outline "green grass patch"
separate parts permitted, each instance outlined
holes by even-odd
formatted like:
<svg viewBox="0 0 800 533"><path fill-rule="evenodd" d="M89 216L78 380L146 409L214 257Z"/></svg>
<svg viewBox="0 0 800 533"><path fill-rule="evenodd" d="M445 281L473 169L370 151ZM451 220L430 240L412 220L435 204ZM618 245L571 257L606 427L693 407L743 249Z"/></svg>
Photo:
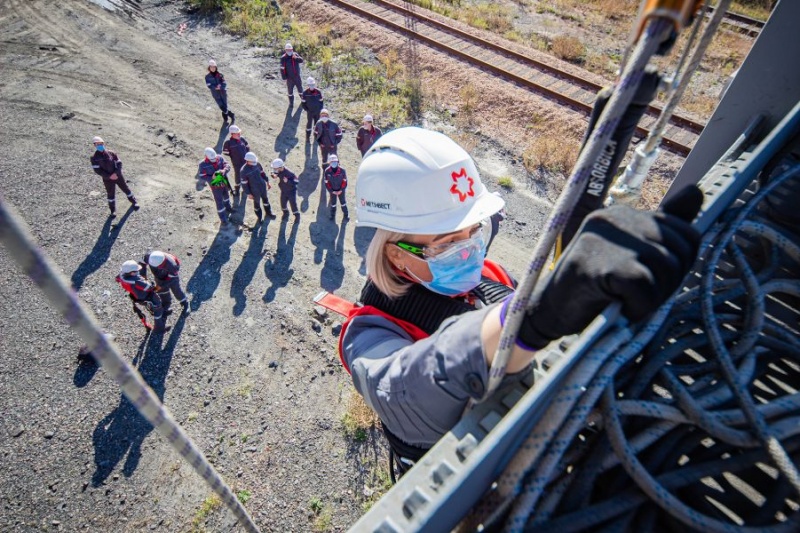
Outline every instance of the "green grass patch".
<svg viewBox="0 0 800 533"><path fill-rule="evenodd" d="M514 184L513 179L509 176L504 176L498 179L498 185L508 190L513 190L514 186Z"/></svg>
<svg viewBox="0 0 800 533"><path fill-rule="evenodd" d="M203 501L200 507L196 512L192 522L191 532L200 532L204 530L202 527L203 524L211 514L221 508L222 502L220 498L216 495L211 495Z"/></svg>
<svg viewBox="0 0 800 533"><path fill-rule="evenodd" d="M236 494L237 498L242 504L246 504L252 497L252 495L251 491L244 489L243 490L239 490Z"/></svg>

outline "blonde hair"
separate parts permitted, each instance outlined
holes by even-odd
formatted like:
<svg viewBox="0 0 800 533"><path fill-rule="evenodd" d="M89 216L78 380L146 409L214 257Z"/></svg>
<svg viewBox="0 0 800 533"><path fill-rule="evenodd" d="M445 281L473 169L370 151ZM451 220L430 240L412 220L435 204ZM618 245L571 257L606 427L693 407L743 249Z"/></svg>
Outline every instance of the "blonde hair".
<svg viewBox="0 0 800 533"><path fill-rule="evenodd" d="M396 298L402 296L407 290L411 283L398 276L385 251L386 245L407 238L406 234L377 229L366 253L366 266L368 275L376 287L389 298Z"/></svg>

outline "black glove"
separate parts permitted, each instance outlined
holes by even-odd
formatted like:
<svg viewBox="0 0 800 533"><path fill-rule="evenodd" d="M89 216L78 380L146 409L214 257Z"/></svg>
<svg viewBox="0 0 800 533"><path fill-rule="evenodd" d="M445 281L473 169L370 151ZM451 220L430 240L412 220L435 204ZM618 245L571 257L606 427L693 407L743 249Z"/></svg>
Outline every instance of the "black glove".
<svg viewBox="0 0 800 533"><path fill-rule="evenodd" d="M646 212L619 205L594 212L585 219L578 235L566 250L549 279L538 285L534 295L535 307L524 317L518 339L530 348L538 349L563 336L580 332L612 302L621 301L623 315L633 323L640 320L655 310L676 290L694 262L701 236L690 224L702 205L703 195L695 186L684 189L663 206L663 212Z"/></svg>

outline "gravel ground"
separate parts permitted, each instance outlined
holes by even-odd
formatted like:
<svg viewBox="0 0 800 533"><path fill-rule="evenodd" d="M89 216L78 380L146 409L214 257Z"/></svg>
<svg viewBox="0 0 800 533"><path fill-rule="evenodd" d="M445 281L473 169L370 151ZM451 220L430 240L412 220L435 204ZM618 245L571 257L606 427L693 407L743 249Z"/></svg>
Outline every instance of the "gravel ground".
<svg viewBox="0 0 800 533"><path fill-rule="evenodd" d="M363 283L363 254L371 232L326 220L316 155L296 134L300 109L287 112L283 85L277 77L277 59L224 34L208 21L188 17L179 3L143 1L143 10L109 10L85 1L59 2L8 0L0 17L8 35L0 52L4 159L0 159L0 190L24 216L38 242L72 282L102 324L234 489L251 492L247 507L264 531L309 531L315 520L308 501L318 497L333 529L344 529L361 515L363 502L379 485L378 469L385 469L385 446L377 434L357 443L344 437L340 422L351 387L336 354L337 317L315 320L311 300L321 287L353 299ZM12 263L5 250L0 250L0 354L0 531L141 531L238 530L227 511L201 511L209 492L200 480L140 417L103 372L75 360L80 343ZM218 112L203 82L206 59L215 56L230 85L230 104L246 137L264 162L280 154L299 175L302 216L298 223L273 221L256 232L219 230L210 193L199 188L194 178L203 147L222 143ZM162 336L145 337L114 277L121 262L156 246L182 258L183 283L190 294L193 312L188 319L169 318L174 329ZM522 186L508 197L510 219L491 251L514 271L520 272L550 203ZM109 222L102 183L89 166L92 136L99 134L123 160L128 181L143 207L139 212L124 212L124 197L114 227ZM520 165L500 139L482 143L478 161L489 183ZM351 127L340 151L343 166L354 174L359 160Z"/></svg>

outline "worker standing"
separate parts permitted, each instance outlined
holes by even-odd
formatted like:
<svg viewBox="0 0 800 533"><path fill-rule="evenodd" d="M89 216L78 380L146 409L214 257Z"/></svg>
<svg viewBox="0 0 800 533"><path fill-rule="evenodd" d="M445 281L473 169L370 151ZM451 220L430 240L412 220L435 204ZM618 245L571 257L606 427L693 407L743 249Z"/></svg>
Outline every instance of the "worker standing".
<svg viewBox="0 0 800 533"><path fill-rule="evenodd" d="M122 163L115 152L106 149L104 141L100 136L93 137L93 143L96 149L94 153L90 158L91 164L94 172L102 177L104 186L107 192L107 198L110 211L109 217L113 219L116 215L116 207L115 194L117 186L126 195L134 210L139 210L139 206L135 197L129 188L122 174Z"/></svg>
<svg viewBox="0 0 800 533"><path fill-rule="evenodd" d="M223 154L229 156L231 165L234 171L235 185L233 194L237 196L240 194L241 183L240 178L240 170L245 163L245 155L249 150L249 145L246 139L241 136L241 129L235 125L229 127L230 138L223 143Z"/></svg>
<svg viewBox="0 0 800 533"><path fill-rule="evenodd" d="M218 214L221 221L221 227L227 226L228 222L228 215L232 214L233 210L228 192L230 188L227 176L230 170L230 167L222 156L217 154L213 148L207 147L205 150L205 158L200 161L198 172L199 178L208 183L215 201Z"/></svg>
<svg viewBox="0 0 800 533"><path fill-rule="evenodd" d="M252 152L247 152L244 157L245 163L241 170L242 184L244 193L253 200L254 209L257 219L257 223L262 222L262 203L266 212L266 216L271 219L276 218L271 209L267 192L271 187L266 174L256 155Z"/></svg>
<svg viewBox="0 0 800 533"><path fill-rule="evenodd" d="M300 64L303 63L303 58L294 51L291 43L286 43L283 54L280 59L280 68L281 78L286 81L289 101L289 107L293 106L294 100L294 88L296 87L298 95L302 98L303 92Z"/></svg>
<svg viewBox="0 0 800 533"><path fill-rule="evenodd" d="M364 155L369 149L382 135L382 131L373 125L373 117L368 114L363 117L362 126L357 132L356 141L357 146L363 157Z"/></svg>
<svg viewBox="0 0 800 533"><path fill-rule="evenodd" d="M134 311L141 320L145 327L156 332L163 332L170 328L165 327L166 315L160 298L156 291L155 285L149 282L144 275L144 268L137 261L129 260L122 264L119 275L115 279L129 295L133 303ZM154 324L150 325L146 321L145 315L138 309L137 305L147 306L153 313Z"/></svg>
<svg viewBox="0 0 800 533"><path fill-rule="evenodd" d="M347 185L347 178L346 171L339 164L339 160L337 154L331 154L328 159L328 167L324 172L324 182L330 196L329 203L330 211L329 216L330 220L334 220L335 216L337 199L341 207L344 221L349 220L348 208L346 204L345 196L345 192Z"/></svg>
<svg viewBox="0 0 800 533"><path fill-rule="evenodd" d="M312 77L307 78L307 87L302 95L302 104L307 114L306 141L308 143L314 127L320 118L320 113L323 108L323 96L321 92L316 86L316 80Z"/></svg>
<svg viewBox="0 0 800 533"><path fill-rule="evenodd" d="M211 59L208 64L208 72L205 77L206 84L211 92L212 96L222 112L223 122L227 122L229 117L232 124L235 120L235 116L233 112L229 110L227 99L227 85L224 76L218 71L216 61Z"/></svg>
<svg viewBox="0 0 800 533"><path fill-rule="evenodd" d="M289 217L289 211L287 206L291 206L292 212L297 220L301 215L297 207L296 198L297 183L299 182L297 176L286 168L284 162L280 159L274 159L271 164L274 178L278 181L280 192L280 205L283 213L282 218L285 219Z"/></svg>
<svg viewBox="0 0 800 533"><path fill-rule="evenodd" d="M320 118L315 127L315 139L320 147L323 165L324 168L327 164L327 161L330 154L337 154L337 147L342 138L342 131L336 123L330 120L330 112L326 109L322 109L320 113Z"/></svg>
<svg viewBox="0 0 800 533"><path fill-rule="evenodd" d="M181 288L179 274L181 262L175 255L157 250L144 255L144 260L149 266L156 286L156 290L161 301L166 316L171 312L172 296L174 296L181 305L183 314L190 314L188 298L185 293Z"/></svg>
<svg viewBox="0 0 800 533"><path fill-rule="evenodd" d="M486 219L503 208L504 200L490 193L482 183L473 159L446 135L419 128L399 128L383 136L360 164L356 194L359 226L377 228L366 255L369 278L361 294L362 306L356 307L342 328L339 347L343 365L351 373L354 386L380 418L391 447L407 464L417 460L459 421L469 400L482 400L488 389L490 369L499 343L515 283L501 266L485 258L489 229ZM609 303L621 301L623 315L631 321L640 320L656 309L677 287L694 262L700 238L689 222L702 204L702 194L695 188L677 199L680 205L664 207L664 212L642 212L620 205L591 214L549 278L540 281L532 309L526 313L505 370L510 376L528 369L536 351L560 337L582 331Z"/></svg>

